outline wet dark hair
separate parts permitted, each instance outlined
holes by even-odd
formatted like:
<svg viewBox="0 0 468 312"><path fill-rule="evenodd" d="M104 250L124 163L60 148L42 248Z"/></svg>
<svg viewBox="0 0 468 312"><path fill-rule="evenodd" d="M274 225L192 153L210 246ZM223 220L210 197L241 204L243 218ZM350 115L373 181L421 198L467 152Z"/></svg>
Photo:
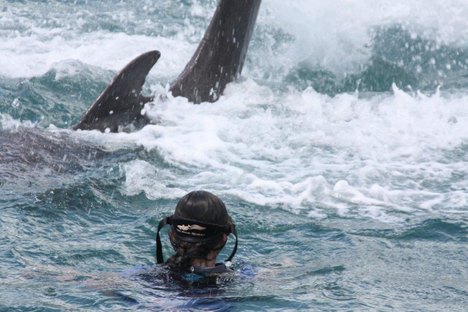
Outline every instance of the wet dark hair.
<svg viewBox="0 0 468 312"><path fill-rule="evenodd" d="M224 203L215 195L206 191L194 191L187 194L180 199L175 209L173 217L175 219L181 219L197 221L223 227L228 225L230 218Z"/></svg>
<svg viewBox="0 0 468 312"><path fill-rule="evenodd" d="M157 241L156 255L158 264L163 262L162 251L159 235L160 229L166 224L170 224L171 228L169 236L175 254L167 260L166 264L172 268L187 269L191 267L191 260L195 258L200 258L208 260L214 260L209 258L211 251L219 252L224 246L226 242L226 235L233 233L236 237L236 241L234 249L227 261L231 261L237 249L237 235L234 224L222 200L212 193L204 191L194 191L189 193L180 199L173 215L162 220L159 225L156 241Z"/></svg>

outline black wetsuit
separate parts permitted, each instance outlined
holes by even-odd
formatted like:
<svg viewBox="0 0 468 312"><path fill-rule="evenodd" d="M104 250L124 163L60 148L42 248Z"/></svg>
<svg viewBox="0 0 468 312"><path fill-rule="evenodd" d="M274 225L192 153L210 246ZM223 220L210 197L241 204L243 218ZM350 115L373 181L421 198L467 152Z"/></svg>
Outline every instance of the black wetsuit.
<svg viewBox="0 0 468 312"><path fill-rule="evenodd" d="M178 270L170 269L167 265L145 266L141 266L135 267L122 273L123 277L137 281L139 281L146 286L153 296L164 298L163 300L172 300L172 305L177 301L183 300L177 306L177 309L190 309L213 310L220 311L229 310L232 304L223 295L231 283L239 279L243 282L250 282L256 275L256 268L250 265L245 263L234 271L223 263L221 263L212 268L200 267L191 267L185 270L177 269ZM142 304L135 299L122 293L116 292L112 294L122 300L126 301L131 305Z"/></svg>
<svg viewBox="0 0 468 312"><path fill-rule="evenodd" d="M202 267L192 266L189 272L180 271L180 277L182 281L191 285L196 286L213 286L222 284L232 280L234 271L228 267L224 263L220 263L213 267Z"/></svg>

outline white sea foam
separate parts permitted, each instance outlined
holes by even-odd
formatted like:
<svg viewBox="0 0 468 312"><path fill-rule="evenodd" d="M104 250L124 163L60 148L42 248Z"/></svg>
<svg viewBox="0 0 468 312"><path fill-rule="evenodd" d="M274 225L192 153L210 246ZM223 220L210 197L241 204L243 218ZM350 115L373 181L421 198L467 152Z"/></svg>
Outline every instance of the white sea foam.
<svg viewBox="0 0 468 312"><path fill-rule="evenodd" d="M403 25L415 36L421 36L442 43L466 47L468 40L468 22L465 18L468 14L468 2L459 0L418 0L414 1L398 0L332 1L320 1L298 0L291 2L276 0L263 4L265 9L269 14L261 15L261 21L279 28L295 38L279 56L276 52L269 61L274 61L278 58L281 65L288 64L292 65L305 61L314 66L320 66L331 70L340 75L353 70L368 59L371 45L371 31L374 27L398 24Z"/></svg>
<svg viewBox="0 0 468 312"><path fill-rule="evenodd" d="M35 126L37 125L33 122L27 120L23 121L18 120L13 118L9 115L0 113L0 129L8 130L12 130L16 129L20 127L31 128Z"/></svg>
<svg viewBox="0 0 468 312"><path fill-rule="evenodd" d="M158 123L134 133L104 134L94 131L79 131L71 135L102 144L108 151L141 146L160 155L165 165L136 160L121 166L126 180L121 191L128 196L143 193L150 198L177 197L184 192L196 188L205 188L227 196L235 196L252 203L277 207L314 217L324 217L331 213L349 216L355 213L388 221L408 212L458 213L466 208L467 196L467 175L468 114L466 93L428 96L422 94L410 95L394 87L393 93L370 96L355 94L342 94L332 97L317 93L312 89L279 91L246 78L243 82L229 85L223 97L215 104L192 105L184 99L168 97L166 101L159 101L147 109L149 116ZM450 44L465 45L468 41L467 25L468 3L454 0L433 1L393 1L330 2L301 0L290 2L264 1L259 19L259 28L276 27L294 38L290 40L271 42L281 47L264 53L255 43L249 55L260 63L251 66L287 67L306 60L343 74L368 59L369 28L377 25L400 23L414 31ZM54 67L61 76L76 74L75 61L116 71L138 54L153 49L161 49L162 57L151 74L166 78L177 76L197 45L185 40L202 29L179 30L171 37L100 31L78 33L68 28L42 28L31 22L32 28L15 32L0 31L0 75L11 77L28 77L41 75ZM197 2L190 12L197 17L208 14ZM14 120L2 118L2 128L15 124ZM153 90L163 91L160 86L153 86ZM28 21L22 21L22 25L28 28Z"/></svg>
<svg viewBox="0 0 468 312"><path fill-rule="evenodd" d="M179 198L185 194L182 190L175 188L167 187L167 181L176 179L175 175L169 170L165 169L161 170L142 160L136 160L124 164L122 169L126 174L126 179L122 189L124 194L128 196L139 195L137 194L144 193L149 199L172 198Z"/></svg>
<svg viewBox="0 0 468 312"><path fill-rule="evenodd" d="M152 50L158 50L163 54L152 73L157 77L169 77L181 71L185 60L189 59L192 48L189 44L161 37L131 36L121 33L111 33L100 32L96 33L84 34L72 39L64 38L59 35L46 38L47 39L28 36L12 38L0 45L0 52L3 56L0 62L0 75L12 77L24 77L39 76L55 67L62 75L70 72L64 71L70 68L60 63L70 64L70 60L77 60L83 63L105 69L117 71L124 67L130 60L142 53Z"/></svg>
<svg viewBox="0 0 468 312"><path fill-rule="evenodd" d="M406 1L402 0L368 0L356 2L317 1L299 0L292 2L273 0L262 3L258 23L260 29L276 28L294 37L292 41L270 40L256 45L269 46L274 50L263 55L251 56L256 62L276 68L293 66L303 61L333 70L340 75L353 70L368 59L372 28L380 25L402 24L416 34L434 39L438 42L465 46L468 41L468 22L465 18L468 14L468 2L457 0ZM161 37L165 29L154 29L152 36L141 33L130 34L100 30L89 32L85 26L93 16L104 12L93 12L91 6L88 11L68 13L56 13L52 16L41 11L50 11L50 7L38 7L38 12L26 14L23 10L14 6L6 6L0 20L0 55L0 75L12 77L28 77L41 75L62 61L71 59L106 69L118 70L134 57L149 50L158 49L164 54L157 66L157 71L165 72L165 77L178 74L193 52L206 24L192 24L188 18L171 37ZM186 13L194 17L210 19L213 3L195 1ZM132 19L150 29L149 21L144 20L130 12L121 16L117 9L113 17L110 11L103 16L116 23L132 23ZM253 40L263 37L257 33ZM59 12L61 5L55 4Z"/></svg>
<svg viewBox="0 0 468 312"><path fill-rule="evenodd" d="M193 105L180 98L170 98L165 102L157 103L149 112L150 116L157 117L159 124L148 126L136 133L105 135L107 141L109 136L159 152L166 162L184 171L179 176L169 179L177 193L195 188L206 188L225 195L235 196L256 204L280 207L298 213L306 211L310 216L319 217L334 211L343 215L357 213L392 222L397 214L414 211L438 211L450 203L452 211L460 211L467 200L466 185L459 181L457 189L445 190L442 186L450 182L452 173L467 174L466 163L450 162L445 153L465 147L468 141L466 95L443 97L439 93L429 97L422 95L411 96L395 88L393 94L361 99L358 95L342 95L332 98L307 90L279 95L250 81L230 86L226 95L218 103ZM138 165L124 167L127 178L127 192L134 193L139 190L153 197L150 186L153 180L162 181L146 173L159 170L146 163L149 169L142 170Z"/></svg>

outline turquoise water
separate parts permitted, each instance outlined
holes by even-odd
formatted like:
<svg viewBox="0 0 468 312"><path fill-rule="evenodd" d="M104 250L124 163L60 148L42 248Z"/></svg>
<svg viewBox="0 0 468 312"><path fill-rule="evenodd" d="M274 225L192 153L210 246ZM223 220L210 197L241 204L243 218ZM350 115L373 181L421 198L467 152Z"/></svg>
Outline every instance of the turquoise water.
<svg viewBox="0 0 468 312"><path fill-rule="evenodd" d="M151 72L144 91L149 94L167 94L167 84L177 76L197 46L217 1L0 1L0 311L187 310L191 305L204 310L405 311L464 311L468 305L468 80L467 4L462 1L361 1L357 4L299 0L293 3L273 0L263 2L241 80L229 86L218 103L193 105L178 97L155 102L147 111L155 123L133 133L104 134L93 131L69 131L118 70L138 54L157 48L163 55ZM255 278L238 278L219 289L199 292L172 285L129 278L127 273L138 266L154 264L156 226L159 220L172 211L179 197L196 188L216 192L225 201L238 226L240 245L234 265L240 268L248 264L256 268ZM165 240L165 255L171 252ZM231 241L224 256L230 253Z"/></svg>

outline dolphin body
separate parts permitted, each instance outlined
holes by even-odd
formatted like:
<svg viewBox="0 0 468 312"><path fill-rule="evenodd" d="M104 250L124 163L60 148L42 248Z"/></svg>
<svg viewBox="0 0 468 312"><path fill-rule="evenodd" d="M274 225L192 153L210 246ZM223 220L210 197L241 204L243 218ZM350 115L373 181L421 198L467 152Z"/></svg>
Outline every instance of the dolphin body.
<svg viewBox="0 0 468 312"><path fill-rule="evenodd" d="M106 168L116 160L133 159L138 152L133 150L108 151L102 146L88 142L84 144L78 139L65 132L53 132L37 128L19 128L12 130L0 130L0 188L5 195L14 197L19 193L28 193L31 189L45 190L64 184L73 179L88 180L93 175L96 168ZM228 83L234 80L240 75L250 39L253 31L261 0L220 0L212 20L202 40L193 56L177 79L170 86L170 90L174 96L182 96L194 103L206 101L213 102L217 100ZM149 51L139 56L126 65L72 129L110 131L115 132L143 126L151 121L141 113L145 104L154 99L140 94L147 75L160 56L159 51Z"/></svg>
<svg viewBox="0 0 468 312"><path fill-rule="evenodd" d="M213 17L197 49L183 71L171 85L169 90L173 96L180 96L185 97L191 102L196 103L217 101L228 83L236 79L241 73L249 43L251 38L260 6L261 0L220 0ZM96 129L102 131L118 132L122 128L130 125L139 128L149 123L149 119L141 112L145 104L155 98L141 95L141 91L147 75L160 56L160 51L149 51L139 56L125 66L98 98L73 129L89 130Z"/></svg>

